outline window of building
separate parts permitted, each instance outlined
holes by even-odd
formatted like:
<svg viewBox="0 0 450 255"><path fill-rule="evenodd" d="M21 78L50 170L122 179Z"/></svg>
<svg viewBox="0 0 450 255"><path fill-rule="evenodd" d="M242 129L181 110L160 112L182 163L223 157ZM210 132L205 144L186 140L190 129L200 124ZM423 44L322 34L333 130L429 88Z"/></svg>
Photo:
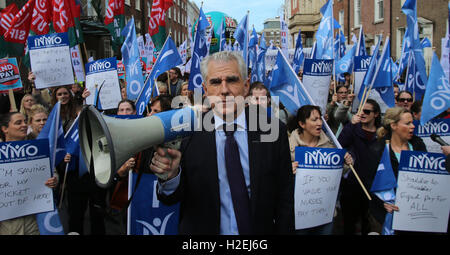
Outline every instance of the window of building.
<svg viewBox="0 0 450 255"><path fill-rule="evenodd" d="M340 26L341 26L342 31L345 31L344 26L344 10L340 10L338 15L339 19L338 21Z"/></svg>
<svg viewBox="0 0 450 255"><path fill-rule="evenodd" d="M173 8L173 18L176 23L177 21L177 9L175 8Z"/></svg>
<svg viewBox="0 0 450 255"><path fill-rule="evenodd" d="M354 27L359 27L361 24L361 0L354 0Z"/></svg>
<svg viewBox="0 0 450 255"><path fill-rule="evenodd" d="M384 18L384 10L383 6L384 1L382 0L374 0L374 21L377 22L382 21Z"/></svg>
<svg viewBox="0 0 450 255"><path fill-rule="evenodd" d="M124 3L129 6L131 5L130 2L130 0L125 0Z"/></svg>
<svg viewBox="0 0 450 255"><path fill-rule="evenodd" d="M136 0L135 3L135 9L137 10L141 10L141 1L140 0Z"/></svg>
<svg viewBox="0 0 450 255"><path fill-rule="evenodd" d="M104 39L104 57L107 58L112 57L113 53L112 54L111 41L110 39Z"/></svg>

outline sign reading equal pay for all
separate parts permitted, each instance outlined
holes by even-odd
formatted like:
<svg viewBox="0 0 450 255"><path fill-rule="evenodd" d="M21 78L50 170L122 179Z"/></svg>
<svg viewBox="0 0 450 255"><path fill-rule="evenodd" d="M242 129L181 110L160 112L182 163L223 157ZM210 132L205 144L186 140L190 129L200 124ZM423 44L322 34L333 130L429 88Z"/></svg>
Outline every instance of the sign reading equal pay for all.
<svg viewBox="0 0 450 255"><path fill-rule="evenodd" d="M295 229L303 229L323 225L332 221L343 168L345 150L340 149L301 147L296 147L295 152L295 159L299 164L296 173L294 201L295 201Z"/></svg>

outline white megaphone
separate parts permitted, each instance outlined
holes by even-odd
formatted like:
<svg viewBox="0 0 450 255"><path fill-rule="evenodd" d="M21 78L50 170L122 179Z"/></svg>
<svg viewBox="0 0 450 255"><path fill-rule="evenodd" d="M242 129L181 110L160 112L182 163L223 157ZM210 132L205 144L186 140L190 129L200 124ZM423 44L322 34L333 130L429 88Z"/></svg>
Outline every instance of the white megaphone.
<svg viewBox="0 0 450 255"><path fill-rule="evenodd" d="M194 131L196 126L200 123L198 118L201 114L200 110L190 107L158 113L152 116L138 119L120 119L103 115L99 113L93 105L85 106L80 114L79 123L79 130L80 144L82 152L86 165L90 171L91 164L93 165L95 180L97 185L104 188L110 186L114 173L131 157L137 153L152 146L162 144L188 136Z"/></svg>

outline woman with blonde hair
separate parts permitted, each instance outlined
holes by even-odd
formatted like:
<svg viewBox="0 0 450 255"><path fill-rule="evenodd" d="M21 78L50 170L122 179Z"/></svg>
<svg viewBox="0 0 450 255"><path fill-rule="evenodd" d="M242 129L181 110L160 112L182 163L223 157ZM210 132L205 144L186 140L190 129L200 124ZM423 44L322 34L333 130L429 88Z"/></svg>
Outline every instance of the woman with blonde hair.
<svg viewBox="0 0 450 255"><path fill-rule="evenodd" d="M27 119L29 115L31 108L35 103L35 101L34 97L30 94L25 94L22 99L21 101L20 108L20 113L24 114L24 115L26 118Z"/></svg>
<svg viewBox="0 0 450 255"><path fill-rule="evenodd" d="M40 133L46 122L48 117L48 113L47 109L43 106L39 104L36 104L31 107L30 112L28 116L27 123L29 127L28 130L31 130L30 131L27 136L27 140L36 139L39 133Z"/></svg>
<svg viewBox="0 0 450 255"><path fill-rule="evenodd" d="M370 148L369 154L374 156L369 165L369 170L371 174L371 184L374 178L383 153L386 141L389 140L390 159L393 171L396 178L398 177L398 170L400 159L401 151L405 150L426 151L426 147L422 139L413 134L415 126L413 124L413 117L410 111L402 107L387 108L381 127L377 131L378 142ZM381 233L381 227L384 223L386 212L392 213L393 211L397 211L400 209L395 205L386 203L379 199L376 195L372 195L373 200L370 203L370 210L371 214L379 224L379 228L377 232Z"/></svg>

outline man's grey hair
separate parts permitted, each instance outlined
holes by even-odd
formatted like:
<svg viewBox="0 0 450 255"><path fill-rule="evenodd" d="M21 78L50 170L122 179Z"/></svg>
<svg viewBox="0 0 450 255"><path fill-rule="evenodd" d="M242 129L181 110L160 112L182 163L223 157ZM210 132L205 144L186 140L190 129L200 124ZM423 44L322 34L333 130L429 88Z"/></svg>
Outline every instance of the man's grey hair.
<svg viewBox="0 0 450 255"><path fill-rule="evenodd" d="M228 51L220 51L206 57L201 61L200 67L201 73L205 83L206 83L206 80L208 72L208 66L210 61L225 62L236 61L238 64L239 71L242 78L245 82L247 79L247 67L243 58L240 52Z"/></svg>

